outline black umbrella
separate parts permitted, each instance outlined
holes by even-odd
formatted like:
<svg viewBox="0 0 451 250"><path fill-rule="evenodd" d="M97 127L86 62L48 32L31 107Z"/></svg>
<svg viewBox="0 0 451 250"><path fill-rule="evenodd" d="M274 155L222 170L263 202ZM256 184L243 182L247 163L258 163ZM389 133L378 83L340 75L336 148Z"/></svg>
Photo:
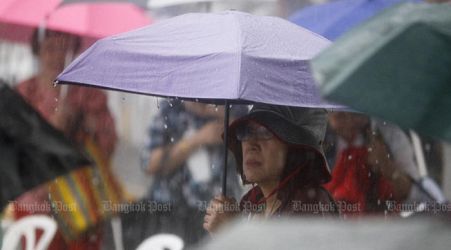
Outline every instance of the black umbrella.
<svg viewBox="0 0 451 250"><path fill-rule="evenodd" d="M23 98L12 90L4 83L0 80L0 211L11 200L16 198L21 194L39 185L55 178L79 167L85 166L91 163L88 157L76 148L64 135L49 124L30 106L25 102Z"/></svg>

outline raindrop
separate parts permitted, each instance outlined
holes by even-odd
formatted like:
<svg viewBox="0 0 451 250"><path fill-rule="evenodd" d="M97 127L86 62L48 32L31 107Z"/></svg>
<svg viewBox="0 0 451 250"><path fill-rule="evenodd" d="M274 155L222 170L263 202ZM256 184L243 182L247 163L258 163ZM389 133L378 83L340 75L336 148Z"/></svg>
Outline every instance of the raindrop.
<svg viewBox="0 0 451 250"><path fill-rule="evenodd" d="M57 86L58 81L54 81L53 83L53 87L56 88Z"/></svg>
<svg viewBox="0 0 451 250"><path fill-rule="evenodd" d="M375 162L377 164L380 162L376 159Z"/></svg>
<svg viewBox="0 0 451 250"><path fill-rule="evenodd" d="M97 239L97 235L96 234L92 234L89 239L90 242L95 242Z"/></svg>
<svg viewBox="0 0 451 250"><path fill-rule="evenodd" d="M373 151L372 147L368 147L368 152L372 152Z"/></svg>
<svg viewBox="0 0 451 250"><path fill-rule="evenodd" d="M98 185L100 182L98 177L94 177L93 176L92 181L94 185Z"/></svg>
<svg viewBox="0 0 451 250"><path fill-rule="evenodd" d="M383 123L384 126L387 125L387 124L384 120Z"/></svg>
<svg viewBox="0 0 451 250"><path fill-rule="evenodd" d="M390 158L391 157L390 154L387 154L387 158Z"/></svg>
<svg viewBox="0 0 451 250"><path fill-rule="evenodd" d="M376 135L376 131L373 130L372 133L372 135Z"/></svg>
<svg viewBox="0 0 451 250"><path fill-rule="evenodd" d="M168 116L166 116L163 118L167 121L168 120Z"/></svg>
<svg viewBox="0 0 451 250"><path fill-rule="evenodd" d="M172 102L169 102L170 107L172 108L173 106Z"/></svg>
<svg viewBox="0 0 451 250"><path fill-rule="evenodd" d="M431 151L431 144L427 143L424 145L424 149L427 151Z"/></svg>
<svg viewBox="0 0 451 250"><path fill-rule="evenodd" d="M164 129L167 129L168 127L168 125L166 124L164 124Z"/></svg>
<svg viewBox="0 0 451 250"><path fill-rule="evenodd" d="M54 98L55 102L58 102L58 98L54 97L56 98Z"/></svg>
<svg viewBox="0 0 451 250"><path fill-rule="evenodd" d="M219 110L217 105L215 105L215 112L219 112L217 111Z"/></svg>
<svg viewBox="0 0 451 250"><path fill-rule="evenodd" d="M184 102L184 100L181 100L182 105Z"/></svg>
<svg viewBox="0 0 451 250"><path fill-rule="evenodd" d="M352 155L349 155L348 158L348 160L351 160L352 159Z"/></svg>
<svg viewBox="0 0 451 250"><path fill-rule="evenodd" d="M173 143L175 139L172 137L170 139L171 143Z"/></svg>
<svg viewBox="0 0 451 250"><path fill-rule="evenodd" d="M368 177L371 177L371 172L368 172Z"/></svg>
<svg viewBox="0 0 451 250"><path fill-rule="evenodd" d="M213 169L215 169L215 164L212 164L211 167Z"/></svg>
<svg viewBox="0 0 451 250"><path fill-rule="evenodd" d="M394 172L391 177L393 180L396 180L399 176L400 175L396 172Z"/></svg>

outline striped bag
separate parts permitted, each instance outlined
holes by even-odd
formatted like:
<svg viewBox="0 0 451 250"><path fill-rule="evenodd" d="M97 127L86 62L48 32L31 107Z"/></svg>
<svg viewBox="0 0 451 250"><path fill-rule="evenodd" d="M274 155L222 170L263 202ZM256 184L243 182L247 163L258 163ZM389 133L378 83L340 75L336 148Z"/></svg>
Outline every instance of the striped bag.
<svg viewBox="0 0 451 250"><path fill-rule="evenodd" d="M85 148L88 153L95 162L95 166L81 168L71 172L70 174L58 178L49 183L49 198L54 216L58 223L58 227L66 240L68 241L77 239L80 235L95 227L100 222L113 216L116 212L111 205L118 204L123 201L123 194L122 189L109 168L109 163L101 154L97 146L90 138L85 141Z"/></svg>

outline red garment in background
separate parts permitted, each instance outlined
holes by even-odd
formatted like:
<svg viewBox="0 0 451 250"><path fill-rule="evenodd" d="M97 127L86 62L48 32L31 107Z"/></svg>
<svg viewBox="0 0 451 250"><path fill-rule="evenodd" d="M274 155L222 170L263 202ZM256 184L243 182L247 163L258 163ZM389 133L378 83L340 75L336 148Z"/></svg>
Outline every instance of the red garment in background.
<svg viewBox="0 0 451 250"><path fill-rule="evenodd" d="M342 214L358 214L368 212L368 196L372 191L371 189L376 190L376 197L373 197L383 202L391 198L393 191L391 183L381 176L375 179L371 170L367 163L367 158L368 154L367 147L350 147L340 152L332 172L332 180L324 186L332 195L339 205Z"/></svg>
<svg viewBox="0 0 451 250"><path fill-rule="evenodd" d="M84 135L90 135L97 144L104 155L109 159L114 151L117 139L114 120L107 106L107 97L105 93L98 89L85 87L73 86L68 86L67 96L61 101L58 89L51 86L41 86L35 77L23 82L17 86L17 90L26 101L32 106L49 122L56 127L58 127L54 119L55 112L70 112L69 121L72 132L65 131L66 135L80 144ZM49 204L47 186L43 184L19 197L14 205L15 209L15 217L20 218L34 214L51 214L51 209L44 209L46 204ZM70 250L80 250L101 249L102 230L100 226L95 230L77 240L66 243L61 234L57 232L48 249L53 250L67 249ZM69 109L66 110L57 110L63 100ZM34 210L37 206L41 209Z"/></svg>
<svg viewBox="0 0 451 250"><path fill-rule="evenodd" d="M17 85L17 90L25 100L41 114L48 122L57 127L52 118L56 112L62 112L57 110L60 101L64 101L70 109L71 117L74 119L81 118L75 121L71 120L76 124L79 131L93 136L95 141L106 157L111 157L115 147L117 139L114 120L107 106L107 95L102 91L96 88L75 86L72 85L68 86L68 90L64 100L60 100L58 89L49 84L49 86L42 86L37 82L36 78L32 78Z"/></svg>

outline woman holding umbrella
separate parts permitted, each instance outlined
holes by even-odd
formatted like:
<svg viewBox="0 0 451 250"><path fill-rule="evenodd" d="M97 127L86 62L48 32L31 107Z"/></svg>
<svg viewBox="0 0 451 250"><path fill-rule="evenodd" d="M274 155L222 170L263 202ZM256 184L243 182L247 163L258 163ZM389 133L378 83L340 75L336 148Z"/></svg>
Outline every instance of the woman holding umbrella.
<svg viewBox="0 0 451 250"><path fill-rule="evenodd" d="M235 157L243 183L255 185L241 200L239 207L233 199L220 196L211 201L204 220L204 228L210 232L215 232L221 225L235 217L240 213L245 213L250 218L267 218L292 215L316 215L323 216L339 214L332 196L320 186L330 180L330 175L321 145L324 138L327 122L325 109L298 108L260 104L255 104L249 114L237 120L230 125L229 139L231 143L230 148Z"/></svg>

